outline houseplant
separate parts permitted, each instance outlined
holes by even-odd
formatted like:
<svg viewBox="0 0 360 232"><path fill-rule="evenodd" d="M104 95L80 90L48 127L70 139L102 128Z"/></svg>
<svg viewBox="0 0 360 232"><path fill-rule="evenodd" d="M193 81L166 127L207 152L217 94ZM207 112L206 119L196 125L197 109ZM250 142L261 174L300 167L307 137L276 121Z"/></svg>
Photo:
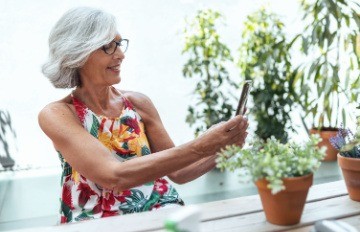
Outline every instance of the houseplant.
<svg viewBox="0 0 360 232"><path fill-rule="evenodd" d="M308 142L301 146L294 142L289 142L284 144L272 137L266 141L259 139L251 143L249 148L244 149L237 146L229 146L220 153L216 161L217 167L223 170L227 169L232 171L239 170L243 181L247 181L252 180L256 184L260 196L267 220L271 223L281 225L288 225L297 224L300 220L303 209L307 196L308 190L312 184L313 177L313 173L321 164L320 160L325 156L325 148L320 148L316 145L321 139L317 136L313 135Z"/></svg>
<svg viewBox="0 0 360 232"><path fill-rule="evenodd" d="M233 104L229 101L230 93L233 91L235 84L230 78L226 66L227 63L232 63L232 59L229 48L222 42L216 28L217 24L222 17L219 12L209 9L198 11L194 19L187 20L185 30L184 28L185 44L182 53L188 56L188 59L183 67L183 76L186 78L192 78L195 82L195 88L193 94L196 99L194 104L189 106L186 121L191 127L195 126L195 136L209 128L212 125L224 120L228 120L233 114Z"/></svg>
<svg viewBox="0 0 360 232"><path fill-rule="evenodd" d="M358 100L359 93L358 88L360 84L360 76L359 72L360 62L360 55L358 49L359 44L358 37L360 33L360 4L354 0L318 0L314 1L302 0L301 5L303 12L303 22L305 22L305 26L295 38L300 40L301 50L304 56L298 72L301 80L301 84L298 102L303 106L305 112L304 118L309 116L312 120L312 126L311 133L319 133L324 136L322 145L326 145L328 149L325 160L336 160L336 150L328 143L329 138L335 135L341 121L346 124L346 119L349 117L347 109Z"/></svg>
<svg viewBox="0 0 360 232"><path fill-rule="evenodd" d="M284 24L276 14L268 12L264 7L248 16L244 24L239 52L239 56L238 65L241 71L241 75L248 79L253 80L253 86L251 94L254 103L250 113L255 116L257 124L255 132L257 136L265 140L273 136L285 143L288 139L288 131L294 131L292 126L290 112L295 102L295 77L291 62L291 54L289 51L291 44L286 38L284 30Z"/></svg>
<svg viewBox="0 0 360 232"><path fill-rule="evenodd" d="M357 129L354 135L350 129L340 128L336 136L331 138L330 139L331 144L339 151L338 156L338 163L341 168L350 198L356 201L360 201L360 182L359 184L360 176L360 117L357 118Z"/></svg>

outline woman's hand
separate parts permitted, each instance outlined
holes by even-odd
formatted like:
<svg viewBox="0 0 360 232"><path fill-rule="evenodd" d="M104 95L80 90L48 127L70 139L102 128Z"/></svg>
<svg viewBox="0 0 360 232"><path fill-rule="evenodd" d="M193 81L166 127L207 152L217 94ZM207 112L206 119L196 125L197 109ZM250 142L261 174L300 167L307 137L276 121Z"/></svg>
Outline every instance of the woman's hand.
<svg viewBox="0 0 360 232"><path fill-rule="evenodd" d="M215 125L210 128L203 134L195 140L196 144L195 145L197 152L202 152L204 157L214 155L227 145L231 145L235 144L239 146L243 146L245 142L247 135L246 129L248 128L248 122L246 118L240 115L233 118L226 122L222 122Z"/></svg>
<svg viewBox="0 0 360 232"><path fill-rule="evenodd" d="M227 145L235 144L239 146L243 146L244 145L247 134L246 130L248 126L247 119L241 116L238 116L226 122L222 122L213 126L209 129L202 135L198 138L190 143L194 151L190 155L200 155L201 159L184 168L183 168L168 175L171 180L179 184L186 183L195 179L201 176L214 168L216 165L217 152Z"/></svg>

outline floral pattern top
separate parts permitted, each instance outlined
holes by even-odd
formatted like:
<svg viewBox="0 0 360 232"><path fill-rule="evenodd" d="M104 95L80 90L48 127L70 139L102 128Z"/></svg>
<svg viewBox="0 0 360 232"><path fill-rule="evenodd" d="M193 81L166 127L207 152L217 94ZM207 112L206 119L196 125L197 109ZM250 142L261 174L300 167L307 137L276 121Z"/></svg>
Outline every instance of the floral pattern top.
<svg viewBox="0 0 360 232"><path fill-rule="evenodd" d="M66 223L90 219L152 210L167 206L184 205L177 192L165 179L161 178L137 187L126 190L117 195L111 190L103 188L85 177L72 168L59 152L59 156L63 169L61 182L62 190L60 198L61 207L60 210L60 223ZM116 118L108 118L104 116L97 115L90 110L84 103L72 96L73 103L75 107L77 114L83 126L90 134L96 138L121 162L137 157L148 155L151 153L145 131L144 125L139 114L135 110L132 104L127 98L123 96L124 107L120 116Z"/></svg>

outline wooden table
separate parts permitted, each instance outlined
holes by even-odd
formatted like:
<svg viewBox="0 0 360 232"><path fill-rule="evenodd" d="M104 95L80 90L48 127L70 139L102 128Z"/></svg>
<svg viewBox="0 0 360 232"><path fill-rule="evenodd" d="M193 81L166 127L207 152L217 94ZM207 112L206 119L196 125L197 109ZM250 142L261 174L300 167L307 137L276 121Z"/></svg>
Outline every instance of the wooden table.
<svg viewBox="0 0 360 232"><path fill-rule="evenodd" d="M346 222L352 225L360 231L360 202L351 201L347 193L344 181L337 181L329 183L312 186L310 189L300 223L293 226L279 226L268 223L263 212L260 199L258 195L244 197L201 204L198 204L201 210L201 231L207 232L212 231L217 231L221 232L230 231L296 231L310 231L316 221L327 219L338 219ZM57 226L19 230L25 232L67 232L84 231L88 232L109 231L164 231L163 227L164 221L167 217L177 209L173 209L169 208L152 212L147 212L86 221L72 224Z"/></svg>

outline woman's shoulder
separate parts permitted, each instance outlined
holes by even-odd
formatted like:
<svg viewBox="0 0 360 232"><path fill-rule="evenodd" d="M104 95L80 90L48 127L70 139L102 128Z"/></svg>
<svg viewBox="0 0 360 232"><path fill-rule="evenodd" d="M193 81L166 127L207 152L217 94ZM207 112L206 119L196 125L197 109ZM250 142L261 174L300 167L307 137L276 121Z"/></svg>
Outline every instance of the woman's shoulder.
<svg viewBox="0 0 360 232"><path fill-rule="evenodd" d="M121 90L121 92L125 98L127 98L135 107L136 108L142 108L150 105L149 104L153 105L152 104L151 99L146 95L142 93L133 91L129 91Z"/></svg>
<svg viewBox="0 0 360 232"><path fill-rule="evenodd" d="M39 113L39 120L41 119L45 119L49 117L52 117L58 115L66 115L70 113L73 114L74 109L72 102L71 96L69 95L64 98L50 103L45 106Z"/></svg>
<svg viewBox="0 0 360 232"><path fill-rule="evenodd" d="M155 113L157 113L157 111L154 105L149 97L144 94L138 92L132 91L127 91L121 90L121 92L125 98L129 100L133 105L136 110L142 117L143 118L148 116L152 116Z"/></svg>

